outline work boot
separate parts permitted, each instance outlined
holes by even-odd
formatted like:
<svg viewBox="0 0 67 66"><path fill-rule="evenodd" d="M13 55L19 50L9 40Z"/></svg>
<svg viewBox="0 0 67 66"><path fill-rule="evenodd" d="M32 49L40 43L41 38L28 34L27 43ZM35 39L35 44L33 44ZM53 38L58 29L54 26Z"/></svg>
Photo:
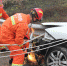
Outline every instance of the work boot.
<svg viewBox="0 0 67 66"><path fill-rule="evenodd" d="M7 51L6 50L6 49L2 49L1 52Z"/></svg>
<svg viewBox="0 0 67 66"><path fill-rule="evenodd" d="M9 62L9 64L12 64L13 59L10 59Z"/></svg>

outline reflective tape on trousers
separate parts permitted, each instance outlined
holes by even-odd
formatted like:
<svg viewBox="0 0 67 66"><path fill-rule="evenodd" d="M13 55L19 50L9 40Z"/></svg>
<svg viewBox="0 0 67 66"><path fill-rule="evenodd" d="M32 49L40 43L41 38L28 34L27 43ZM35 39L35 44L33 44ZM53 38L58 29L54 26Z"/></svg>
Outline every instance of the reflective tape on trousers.
<svg viewBox="0 0 67 66"><path fill-rule="evenodd" d="M20 47L24 45L18 45Z"/></svg>
<svg viewBox="0 0 67 66"><path fill-rule="evenodd" d="M13 64L13 62L11 66L23 66L23 64Z"/></svg>
<svg viewBox="0 0 67 66"><path fill-rule="evenodd" d="M0 16L2 16L2 13L0 13Z"/></svg>
<svg viewBox="0 0 67 66"><path fill-rule="evenodd" d="M0 49L5 48L5 46L1 46L3 47L0 47Z"/></svg>

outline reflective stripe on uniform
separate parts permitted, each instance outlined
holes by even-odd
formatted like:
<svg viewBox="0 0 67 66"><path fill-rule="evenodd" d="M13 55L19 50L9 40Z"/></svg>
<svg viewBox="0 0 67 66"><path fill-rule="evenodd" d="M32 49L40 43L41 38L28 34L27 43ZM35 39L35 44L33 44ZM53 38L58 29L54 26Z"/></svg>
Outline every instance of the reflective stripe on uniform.
<svg viewBox="0 0 67 66"><path fill-rule="evenodd" d="M0 47L0 49L5 48L5 46L1 46L3 47Z"/></svg>
<svg viewBox="0 0 67 66"><path fill-rule="evenodd" d="M13 62L11 66L23 66L23 64L13 64Z"/></svg>
<svg viewBox="0 0 67 66"><path fill-rule="evenodd" d="M16 25L15 24L14 16L11 16L12 25Z"/></svg>
<svg viewBox="0 0 67 66"><path fill-rule="evenodd" d="M0 16L2 16L2 13L0 13Z"/></svg>
<svg viewBox="0 0 67 66"><path fill-rule="evenodd" d="M24 45L19 45L19 47L23 46Z"/></svg>

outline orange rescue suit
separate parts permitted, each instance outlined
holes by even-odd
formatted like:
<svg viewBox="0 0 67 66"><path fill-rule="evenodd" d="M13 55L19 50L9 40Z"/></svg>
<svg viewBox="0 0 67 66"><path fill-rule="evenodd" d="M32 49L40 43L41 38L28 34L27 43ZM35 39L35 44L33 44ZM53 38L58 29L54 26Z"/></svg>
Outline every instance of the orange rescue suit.
<svg viewBox="0 0 67 66"><path fill-rule="evenodd" d="M1 24L0 26L0 44L2 44L2 42L1 39L2 41L1 36ZM0 50L6 49L5 46L0 46Z"/></svg>
<svg viewBox="0 0 67 66"><path fill-rule="evenodd" d="M15 50L21 49L18 45L22 45L20 44L23 44L24 40L24 36L25 36L27 32L29 27L28 26L29 22L30 24L30 15L29 14L17 13L7 19L2 25L1 34L2 42L5 44L17 44L17 45L17 46L8 46L8 48L10 51ZM13 56L13 62L11 63L16 64L23 64L24 58L24 54L23 55L19 55ZM10 54L15 54L13 55L18 54L24 53L22 50L21 50L17 51L14 51ZM29 47L28 43L27 42L27 47Z"/></svg>
<svg viewBox="0 0 67 66"><path fill-rule="evenodd" d="M9 17L6 13L3 8L0 8L0 20L2 18L7 19ZM6 49L5 46L0 46L0 50L5 49ZM0 34L1 32L1 25L0 27ZM0 44L2 44L1 39L0 40ZM0 35L1 37L1 33Z"/></svg>
<svg viewBox="0 0 67 66"><path fill-rule="evenodd" d="M7 19L9 17L6 13L3 8L0 8L0 20L2 18Z"/></svg>

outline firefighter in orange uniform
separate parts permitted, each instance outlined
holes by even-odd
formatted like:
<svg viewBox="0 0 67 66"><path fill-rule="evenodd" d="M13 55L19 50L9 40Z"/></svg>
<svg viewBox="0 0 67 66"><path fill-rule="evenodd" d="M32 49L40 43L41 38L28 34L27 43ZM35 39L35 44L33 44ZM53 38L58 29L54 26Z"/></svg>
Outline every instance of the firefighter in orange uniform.
<svg viewBox="0 0 67 66"><path fill-rule="evenodd" d="M9 17L6 13L3 8L2 0L0 0L0 20L2 18L7 19Z"/></svg>
<svg viewBox="0 0 67 66"><path fill-rule="evenodd" d="M26 34L28 30L28 25L30 22L34 22L39 21L42 19L43 13L42 9L38 8L33 8L35 9L31 9L31 13L29 14L17 13L8 18L2 25L1 31L1 35L2 41L4 44L10 44L10 46L7 46L10 51L15 50L22 49L22 48L18 46L24 43L24 37ZM24 58L24 54L21 53L26 53L24 51L20 50L18 51L14 51L10 53L16 56L11 57L13 58L12 65L13 66L23 66ZM29 45L24 45L27 47L29 47ZM21 55L15 55L17 54L23 54ZM17 44L18 45L13 45L13 44ZM14 46L11 46L12 45Z"/></svg>
<svg viewBox="0 0 67 66"><path fill-rule="evenodd" d="M3 8L2 0L0 0L0 20L2 18L7 19L9 17L6 13ZM0 46L0 50L3 51L7 50L6 49L5 46ZM0 32L1 30L1 25L0 27ZM2 44L1 41L0 44ZM0 36L1 36L1 35L0 34Z"/></svg>

